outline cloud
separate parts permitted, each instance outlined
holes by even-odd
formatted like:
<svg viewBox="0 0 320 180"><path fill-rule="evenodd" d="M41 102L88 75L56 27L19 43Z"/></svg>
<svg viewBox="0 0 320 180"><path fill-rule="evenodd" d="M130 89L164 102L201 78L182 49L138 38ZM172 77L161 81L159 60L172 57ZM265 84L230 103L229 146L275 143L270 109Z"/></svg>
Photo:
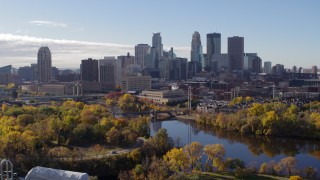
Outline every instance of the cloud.
<svg viewBox="0 0 320 180"><path fill-rule="evenodd" d="M52 55L52 65L61 68L79 68L81 60L88 58L102 59L105 56L115 56L124 55L128 52L134 56L134 45L128 45L112 43L106 43L92 42L72 40L58 39L41 38L37 37L27 36L8 34L0 34L0 67L11 64L15 67L28 66L32 63L36 63L38 49L42 46L47 46L50 48ZM174 47L174 51L175 51L177 55L187 55L184 57L188 57L191 48L185 47Z"/></svg>
<svg viewBox="0 0 320 180"><path fill-rule="evenodd" d="M34 21L29 21L30 24L41 26L55 27L62 28L66 28L67 26L67 24L63 23L48 21L36 20Z"/></svg>

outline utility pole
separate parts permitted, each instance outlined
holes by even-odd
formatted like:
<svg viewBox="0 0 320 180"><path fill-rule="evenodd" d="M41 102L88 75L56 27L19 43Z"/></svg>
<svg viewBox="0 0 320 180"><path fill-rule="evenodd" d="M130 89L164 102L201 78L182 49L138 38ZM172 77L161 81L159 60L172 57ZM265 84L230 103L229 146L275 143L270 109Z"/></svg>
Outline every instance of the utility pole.
<svg viewBox="0 0 320 180"><path fill-rule="evenodd" d="M191 94L192 96L191 91L192 87L190 86L188 86L188 103L189 115L191 115Z"/></svg>
<svg viewBox="0 0 320 180"><path fill-rule="evenodd" d="M275 99L275 84L273 84L273 99Z"/></svg>

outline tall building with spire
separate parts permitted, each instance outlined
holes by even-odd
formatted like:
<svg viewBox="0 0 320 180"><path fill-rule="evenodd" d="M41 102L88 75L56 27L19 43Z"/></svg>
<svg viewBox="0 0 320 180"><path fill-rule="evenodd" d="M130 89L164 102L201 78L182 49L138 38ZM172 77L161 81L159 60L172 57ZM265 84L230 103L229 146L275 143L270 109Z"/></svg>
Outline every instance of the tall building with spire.
<svg viewBox="0 0 320 180"><path fill-rule="evenodd" d="M192 34L191 49L191 61L193 62L197 62L202 64L202 68L203 68L207 65L206 64L204 61L202 47L201 42L201 38L199 32L195 31L193 35Z"/></svg>
<svg viewBox="0 0 320 180"><path fill-rule="evenodd" d="M47 47L42 47L38 50L37 65L37 71L38 69L37 76L37 80L40 82L49 82L51 78L51 72L52 62L50 49Z"/></svg>

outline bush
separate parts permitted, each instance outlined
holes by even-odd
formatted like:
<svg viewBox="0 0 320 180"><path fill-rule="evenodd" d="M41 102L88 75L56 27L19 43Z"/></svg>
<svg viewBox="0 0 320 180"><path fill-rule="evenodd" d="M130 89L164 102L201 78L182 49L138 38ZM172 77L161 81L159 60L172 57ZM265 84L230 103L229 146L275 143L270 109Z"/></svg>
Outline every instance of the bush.
<svg viewBox="0 0 320 180"><path fill-rule="evenodd" d="M301 180L303 179L299 176L290 176L289 180Z"/></svg>

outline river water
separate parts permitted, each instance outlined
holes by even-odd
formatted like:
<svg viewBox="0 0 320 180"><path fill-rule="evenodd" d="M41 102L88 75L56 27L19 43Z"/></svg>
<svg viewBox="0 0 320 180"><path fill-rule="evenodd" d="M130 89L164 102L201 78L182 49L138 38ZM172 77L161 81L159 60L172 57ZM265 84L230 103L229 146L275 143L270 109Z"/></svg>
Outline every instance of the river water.
<svg viewBox="0 0 320 180"><path fill-rule="evenodd" d="M178 121L180 120L167 120L169 121L152 122L150 126L151 131L151 135L153 135L161 128L167 129L168 134L174 141L176 145L180 144L180 147L195 141L199 142L203 145L212 144L223 144L226 150L226 156L224 157L238 158L245 162L246 165L254 165L258 167L264 162L268 162L272 160L279 162L283 157L292 156L296 157L298 168L304 168L310 165L320 171L320 141L318 140L299 139L293 138L269 137L243 134L236 132L228 132L224 130L201 127L193 123Z"/></svg>

